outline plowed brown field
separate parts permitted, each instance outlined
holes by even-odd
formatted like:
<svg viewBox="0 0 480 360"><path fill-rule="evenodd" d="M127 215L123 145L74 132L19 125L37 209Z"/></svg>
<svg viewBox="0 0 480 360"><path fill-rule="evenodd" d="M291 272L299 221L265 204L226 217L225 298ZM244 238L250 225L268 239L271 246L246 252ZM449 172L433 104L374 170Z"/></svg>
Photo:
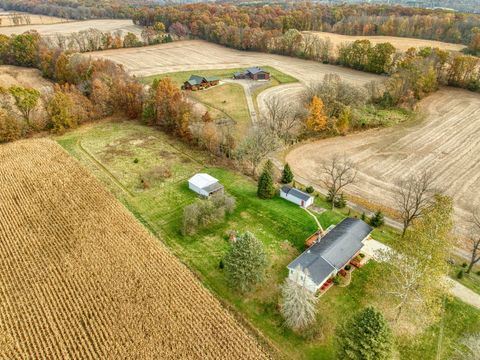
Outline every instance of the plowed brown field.
<svg viewBox="0 0 480 360"><path fill-rule="evenodd" d="M43 139L20 141L0 147L0 359L265 359L269 357L245 328L241 326L178 260L155 238L146 232L131 214L85 170L53 141Z"/></svg>
<svg viewBox="0 0 480 360"><path fill-rule="evenodd" d="M334 154L345 154L359 164L359 182L349 188L348 192L377 203L393 206L393 193L395 180L423 170L429 170L435 174L435 186L454 198L456 219L459 230L467 234L469 227L469 209L480 206L480 115L480 94L457 89L445 88L421 101L418 109L426 115L425 121L414 124L364 132L342 137L338 137L314 142L297 147L288 154L286 159L293 168L294 173L318 185L321 172L321 162Z"/></svg>
<svg viewBox="0 0 480 360"><path fill-rule="evenodd" d="M359 40L368 40L373 44L389 42L396 48L401 51L405 51L412 47L420 48L425 47L437 47L444 50L455 51L460 51L466 47L466 45L449 43L439 41L409 38L389 36L354 36L323 32L306 31L305 34L312 34L324 39L331 39L332 44L336 46L343 43L350 43Z"/></svg>

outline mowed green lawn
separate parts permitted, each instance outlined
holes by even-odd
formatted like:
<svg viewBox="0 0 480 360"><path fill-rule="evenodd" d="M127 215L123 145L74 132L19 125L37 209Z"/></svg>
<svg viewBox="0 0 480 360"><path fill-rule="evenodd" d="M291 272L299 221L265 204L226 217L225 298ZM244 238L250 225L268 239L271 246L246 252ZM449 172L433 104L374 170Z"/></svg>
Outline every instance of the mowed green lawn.
<svg viewBox="0 0 480 360"><path fill-rule="evenodd" d="M222 79L232 79L234 73L244 71L246 68L234 68L230 69L209 69L201 70L201 69L190 71L183 71L154 75L142 78L141 81L146 84L151 84L154 80L169 77L176 85L181 86L184 82L188 80L191 75L199 75L209 77L218 77ZM272 80L279 84L298 82L297 79L278 70L270 66L259 66L263 69L270 72Z"/></svg>
<svg viewBox="0 0 480 360"><path fill-rule="evenodd" d="M369 280L377 265L373 262L353 273L352 283L346 288L335 287L321 297L319 303L318 328L322 330L309 338L295 334L284 327L277 306L280 293L279 287L287 274L285 266L302 251L305 238L316 230L315 222L304 210L282 199L261 200L256 197L256 184L249 178L231 170L207 166L207 155L170 138L156 129L131 122L105 122L86 126L59 137L58 142L96 175L139 220L197 274L204 285L261 331L284 359L334 359L334 345L335 327L370 302L366 291L372 286ZM227 234L230 230L251 231L265 244L270 262L266 279L254 292L243 295L227 287L223 271L218 266L229 246ZM193 236L182 236L180 232L183 208L197 199L196 195L188 189L187 179L197 172L206 172L218 178L237 202L236 210L225 222L206 229ZM447 302L445 320L412 339L398 338L402 359L435 359L440 331L438 326L443 325L442 350L441 359L448 359L453 345L464 332L480 331L480 312L460 302L452 300ZM171 177L154 181L146 188L140 180L159 167L170 169ZM327 211L318 216L324 227L342 220L346 213ZM377 238L390 243L395 241L395 233L387 229L378 229L373 235ZM326 205L323 200L317 199L317 205Z"/></svg>

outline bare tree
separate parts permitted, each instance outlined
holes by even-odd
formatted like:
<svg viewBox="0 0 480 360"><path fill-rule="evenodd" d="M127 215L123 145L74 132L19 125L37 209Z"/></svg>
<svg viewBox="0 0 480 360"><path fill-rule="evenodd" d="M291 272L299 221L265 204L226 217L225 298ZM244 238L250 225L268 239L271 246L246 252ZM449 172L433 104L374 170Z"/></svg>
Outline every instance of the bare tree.
<svg viewBox="0 0 480 360"><path fill-rule="evenodd" d="M271 132L286 144L291 143L295 138L303 125L301 109L293 107L290 103L281 101L278 97L273 97L265 102L265 110L261 118L261 126Z"/></svg>
<svg viewBox="0 0 480 360"><path fill-rule="evenodd" d="M474 265L480 261L480 212L478 211L472 214L472 219L473 229L471 237L471 246L470 251L471 249L471 254L470 263L465 273L470 273Z"/></svg>
<svg viewBox="0 0 480 360"><path fill-rule="evenodd" d="M404 236L406 231L414 220L421 216L422 212L431 202L435 191L432 184L433 180L432 173L425 171L418 175L411 175L405 179L397 180L397 188L394 199L398 210L400 211L403 224L403 229L402 236Z"/></svg>
<svg viewBox="0 0 480 360"><path fill-rule="evenodd" d="M236 154L238 159L245 160L250 163L252 170L252 175L256 175L256 170L258 166L267 156L278 148L278 139L270 132L258 126L252 129L247 136L240 145Z"/></svg>
<svg viewBox="0 0 480 360"><path fill-rule="evenodd" d="M341 157L339 155L335 155L322 164L322 170L323 176L322 181L328 191L328 197L332 204L332 210L334 209L336 201L344 188L349 185L354 183L356 181L357 173L356 164L345 156Z"/></svg>
<svg viewBox="0 0 480 360"><path fill-rule="evenodd" d="M298 283L287 278L282 286L282 295L281 312L288 327L297 330L303 329L312 324L316 318L316 305L317 299L314 294ZM298 277L300 269L296 269Z"/></svg>

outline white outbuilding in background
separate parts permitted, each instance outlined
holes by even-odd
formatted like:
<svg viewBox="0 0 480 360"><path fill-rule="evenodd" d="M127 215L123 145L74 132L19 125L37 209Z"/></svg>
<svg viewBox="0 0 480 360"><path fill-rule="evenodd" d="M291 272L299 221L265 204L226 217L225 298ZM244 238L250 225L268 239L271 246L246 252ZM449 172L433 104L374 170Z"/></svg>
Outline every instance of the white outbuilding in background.
<svg viewBox="0 0 480 360"><path fill-rule="evenodd" d="M190 189L200 195L207 198L211 195L219 192L223 193L224 188L217 179L205 173L200 173L195 175L188 180L189 188Z"/></svg>
<svg viewBox="0 0 480 360"><path fill-rule="evenodd" d="M306 208L312 205L314 201L314 197L310 195L295 188L288 186L283 186L280 191L280 196L285 199L298 205L304 208Z"/></svg>

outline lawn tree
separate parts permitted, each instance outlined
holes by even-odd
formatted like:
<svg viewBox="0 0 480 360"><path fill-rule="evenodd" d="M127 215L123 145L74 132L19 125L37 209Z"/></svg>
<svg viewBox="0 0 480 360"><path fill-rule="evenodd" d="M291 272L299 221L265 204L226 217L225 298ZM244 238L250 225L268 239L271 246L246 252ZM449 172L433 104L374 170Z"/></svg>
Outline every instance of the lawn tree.
<svg viewBox="0 0 480 360"><path fill-rule="evenodd" d="M468 267L466 271L467 274L470 273L474 265L480 261L480 212L478 211L472 214L472 219L473 229L470 241L471 247L470 246L471 253L470 262Z"/></svg>
<svg viewBox="0 0 480 360"><path fill-rule="evenodd" d="M274 185L273 174L273 163L268 159L261 174L258 181L257 196L262 199L270 199L274 197L276 190Z"/></svg>
<svg viewBox="0 0 480 360"><path fill-rule="evenodd" d="M288 163L287 162L284 166L282 173L281 182L284 184L288 184L292 182L294 177L293 173Z"/></svg>
<svg viewBox="0 0 480 360"><path fill-rule="evenodd" d="M394 198L396 206L401 215L403 226L402 236L404 236L408 228L414 220L421 216L422 212L431 202L434 191L433 184L433 177L431 172L424 171L418 175L413 174L405 179L401 179L396 182L396 189Z"/></svg>
<svg viewBox="0 0 480 360"><path fill-rule="evenodd" d="M380 263L378 274L382 299L386 301L386 305L392 313L393 320L396 324L405 316L414 314L415 319L406 319L407 323L416 320L426 323L430 320L434 320L441 313L443 295L446 292L444 278L448 272L448 265L446 261L455 243L455 239L452 234L453 224L452 216L453 212L453 203L451 197L436 194L431 205L424 209L422 217L407 230L403 241L397 243L395 250L385 254L385 261ZM425 317L422 320L419 314Z"/></svg>
<svg viewBox="0 0 480 360"><path fill-rule="evenodd" d="M282 286L281 313L288 327L294 330L301 330L306 328L310 325L315 322L317 310L316 307L317 299L314 294L298 283L287 278Z"/></svg>
<svg viewBox="0 0 480 360"><path fill-rule="evenodd" d="M260 126L252 129L240 145L236 155L239 159L247 161L251 166L251 171L252 175L256 175L256 170L259 164L272 152L278 148L278 142L276 137L271 132L267 131Z"/></svg>
<svg viewBox="0 0 480 360"><path fill-rule="evenodd" d="M243 292L250 291L253 287L264 279L267 262L267 257L263 243L256 238L252 233L246 232L238 237L228 251L224 259L224 268L227 275L227 279L230 286Z"/></svg>
<svg viewBox="0 0 480 360"><path fill-rule="evenodd" d="M275 136L279 138L283 143L288 144L294 141L302 126L302 114L299 108L292 107L291 103L283 101L278 97L274 97L265 101L265 111L262 112L261 122L263 128L271 132Z"/></svg>
<svg viewBox="0 0 480 360"><path fill-rule="evenodd" d="M338 336L337 359L342 360L388 360L392 358L393 350L393 335L382 313L370 306L358 313L343 325Z"/></svg>
<svg viewBox="0 0 480 360"><path fill-rule="evenodd" d="M332 211L335 207L335 203L340 195L342 190L347 186L354 183L356 181L357 173L356 164L351 160L345 157L341 157L335 154L330 160L326 161L322 164L322 181L328 192L328 199L332 204Z"/></svg>
<svg viewBox="0 0 480 360"><path fill-rule="evenodd" d="M40 93L38 90L31 88L26 88L19 86L13 86L9 88L10 95L11 94L15 101L16 106L22 115L28 127L32 126L31 125L31 119L32 113L36 107L38 103L40 97Z"/></svg>

